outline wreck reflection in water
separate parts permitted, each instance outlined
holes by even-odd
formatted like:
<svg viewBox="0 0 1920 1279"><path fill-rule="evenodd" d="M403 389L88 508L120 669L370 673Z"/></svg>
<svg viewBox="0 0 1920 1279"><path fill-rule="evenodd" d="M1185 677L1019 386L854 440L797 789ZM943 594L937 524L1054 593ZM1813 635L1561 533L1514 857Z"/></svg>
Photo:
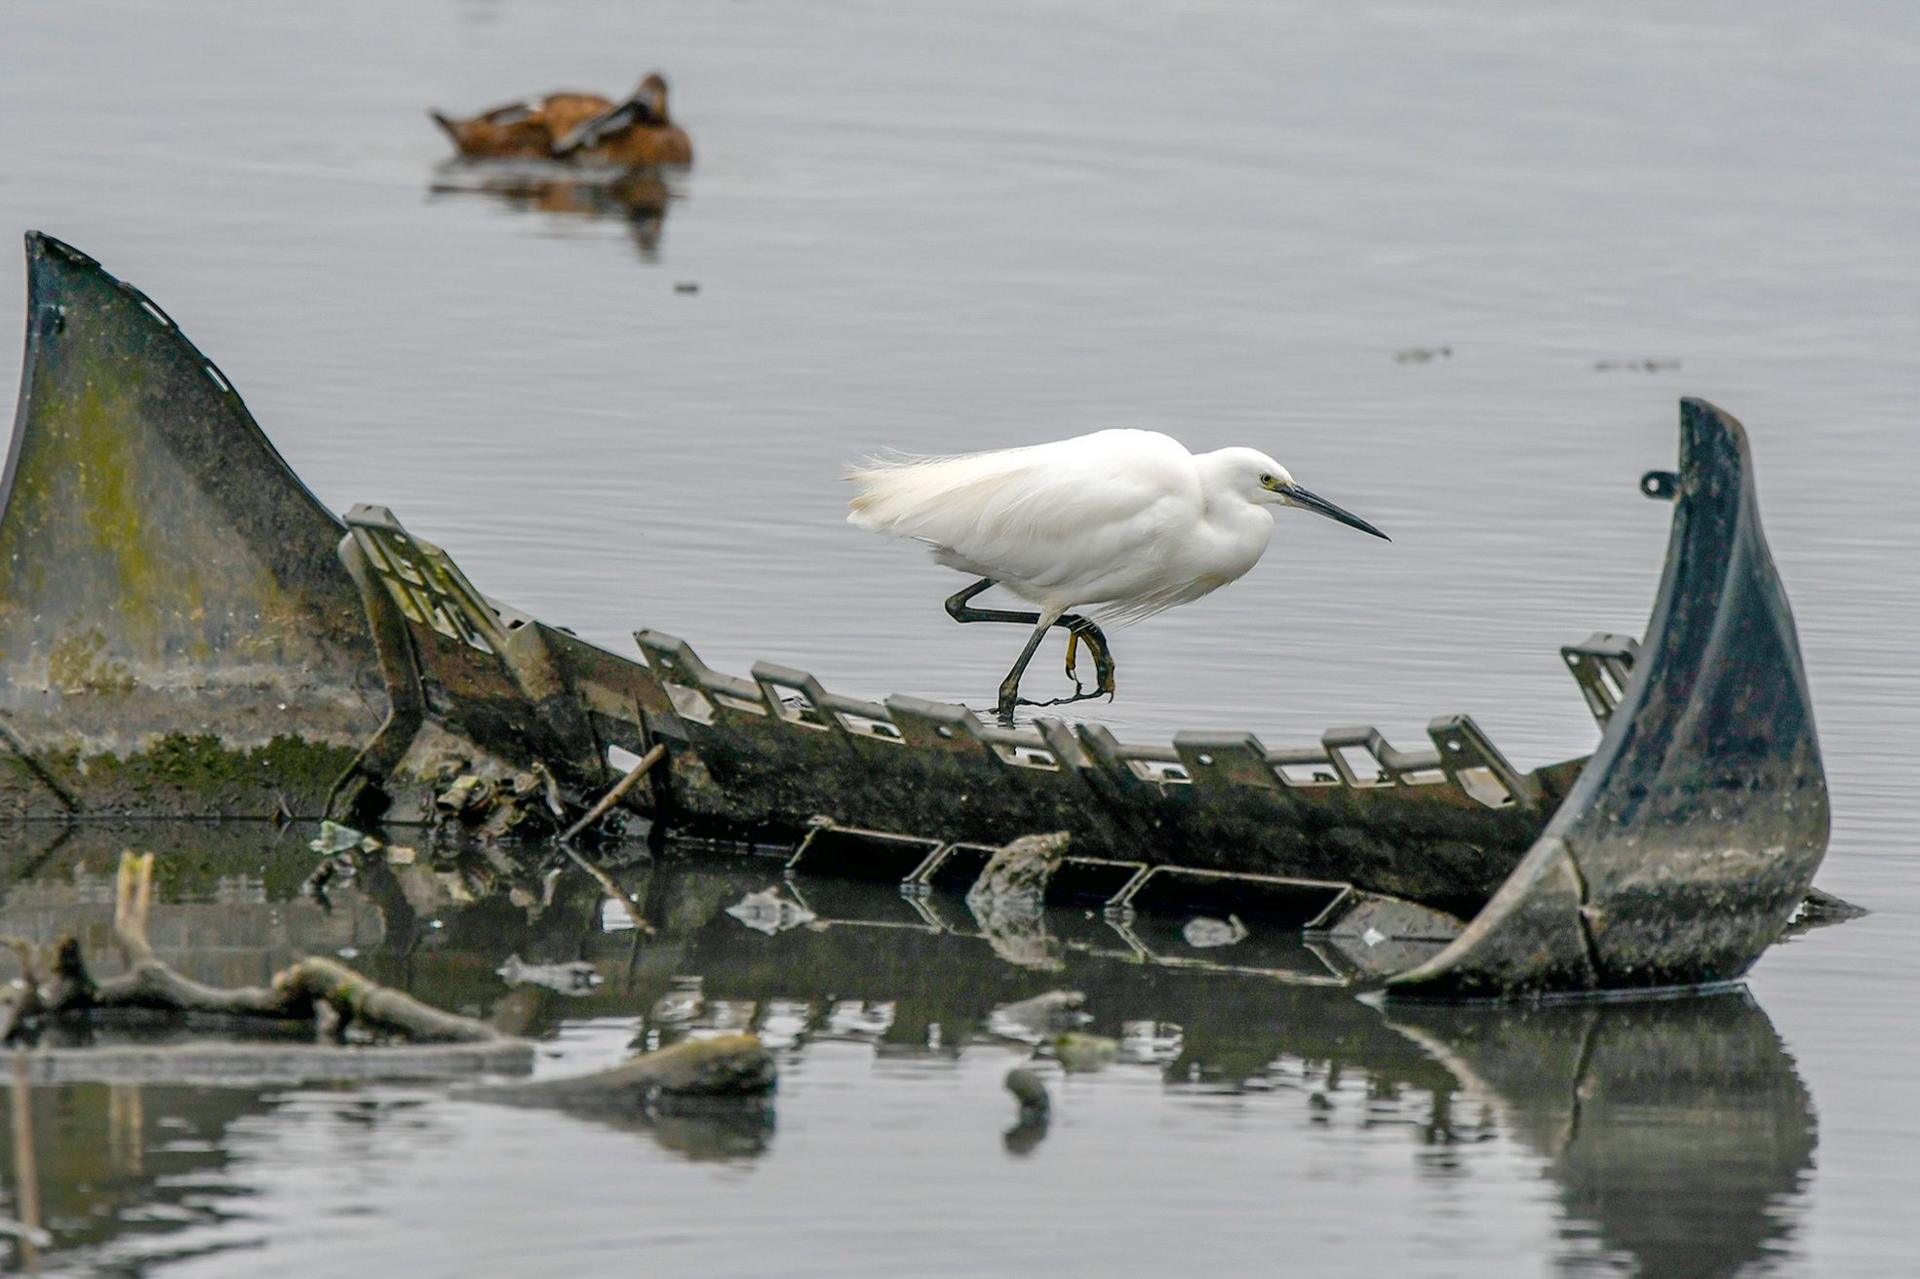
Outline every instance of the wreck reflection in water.
<svg viewBox="0 0 1920 1279"><path fill-rule="evenodd" d="M657 260L672 191L657 170L646 168L627 170L559 169L552 165L499 163L483 164L449 161L438 169L428 191L431 197L474 195L491 197L514 209L564 216L623 220L644 261Z"/></svg>
<svg viewBox="0 0 1920 1279"><path fill-rule="evenodd" d="M1361 1003L1348 992L1258 972L1314 962L1297 941L1262 939L1260 920L1183 931L1197 944L1170 966L1123 943L1121 931L1081 912L1047 912L1038 946L1023 945L1011 963L957 898L914 902L885 887L823 880L782 881L775 861L632 866L617 874L659 932L643 938L575 871L527 872L496 853L420 854L409 865L371 859L324 904L299 892L315 861L298 832L263 838L257 827L16 832L0 862L0 932L44 942L71 932L108 968L113 864L129 841L158 850L165 902L154 909L150 932L165 958L206 981L259 981L300 952L342 953L379 979L550 1043L561 1057L538 1068L552 1074L691 1035L752 1028L780 1050L785 1078L777 1104L782 1122L861 1122L844 1080L820 1084L821 1054L857 1052L892 1063L887 1086L921 1088L931 1106L941 1068L977 1055L1010 1065L1028 1057L1061 1098L1158 1077L1162 1094L1237 1095L1236 1123L1256 1129L1312 1124L1334 1141L1404 1130L1416 1178L1457 1178L1476 1148L1505 1147L1548 1179L1564 1268L1622 1265L1659 1276L1728 1275L1793 1244L1794 1202L1811 1170L1816 1137L1811 1100L1769 1020L1745 992L1669 1002L1509 1009ZM234 1152L266 1132L297 1146L318 1111L382 1148L433 1149L488 1111L430 1084L348 1091L81 1084L33 1090L30 1110L46 1267L134 1267L236 1246L267 1192ZM750 1165L783 1157L770 1112L733 1110L646 1124L644 1141L689 1159ZM1084 992L1085 1030L1119 1040L1118 1058L1099 1075L1064 1081L1045 1046L1048 1027L997 1010L1061 987ZM1008 1147L1071 1177L1072 1140L1028 1127L1008 1136ZM540 1142L563 1151L602 1120L532 1114ZM1201 1168L1143 1146L1181 1185L1205 1186ZM896 1141L876 1144L872 1157L919 1176L911 1154ZM3 1212L20 1217L24 1189L9 1162ZM1182 921L1135 921L1135 936L1175 937ZM324 1157L355 1157L338 1135ZM513 955L517 987L495 972Z"/></svg>

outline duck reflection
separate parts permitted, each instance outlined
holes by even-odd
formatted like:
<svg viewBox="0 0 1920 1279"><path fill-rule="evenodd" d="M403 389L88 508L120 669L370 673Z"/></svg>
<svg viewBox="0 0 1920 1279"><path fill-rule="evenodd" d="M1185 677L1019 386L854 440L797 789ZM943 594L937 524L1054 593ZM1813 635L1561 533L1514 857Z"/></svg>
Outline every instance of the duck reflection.
<svg viewBox="0 0 1920 1279"><path fill-rule="evenodd" d="M0 931L44 943L69 932L102 956L110 945L112 865L129 839L158 850L170 870L150 928L165 958L205 980L255 981L296 954L355 948L357 966L442 1006L485 1013L513 1032L535 1036L598 1019L624 1019L636 1050L750 1028L790 1064L828 1041L938 1065L974 1051L1044 1059L1058 1034L1097 1034L1115 1042L1108 1073L1150 1072L1168 1088L1247 1093L1249 1121L1407 1127L1423 1173L1451 1176L1462 1144L1509 1141L1538 1159L1557 1192L1566 1271L1618 1263L1661 1276L1728 1276L1789 1244L1817 1139L1810 1096L1767 1017L1745 992L1670 1002L1535 1008L1374 1007L1353 997L1333 956L1245 914L1223 931L1178 919L1117 919L1053 909L1008 957L1008 934L974 918L958 898L905 899L892 886L782 878L762 860L645 863L611 871L659 932L609 931L600 887L579 871L482 850L425 850L409 865L366 856L326 909L298 893L313 858L297 835L265 843L251 830L93 830L0 853ZM35 1091L34 1109L62 1131L39 1169L48 1220L85 1218L90 1236L156 1231L200 1169L224 1164L222 1132L279 1104L264 1091L81 1087ZM772 1149L772 1110L763 1105L672 1112L636 1120L583 1113L581 1122L626 1126L687 1159L755 1159ZM500 970L533 965L590 966L598 981L509 985ZM170 1122L195 1138L160 1152Z"/></svg>
<svg viewBox="0 0 1920 1279"><path fill-rule="evenodd" d="M428 189L432 197L477 196L491 198L510 208L558 216L612 220L624 223L640 255L647 261L657 260L673 191L658 169L647 165L628 169L562 169L536 162L523 165L479 165L454 159L440 167Z"/></svg>

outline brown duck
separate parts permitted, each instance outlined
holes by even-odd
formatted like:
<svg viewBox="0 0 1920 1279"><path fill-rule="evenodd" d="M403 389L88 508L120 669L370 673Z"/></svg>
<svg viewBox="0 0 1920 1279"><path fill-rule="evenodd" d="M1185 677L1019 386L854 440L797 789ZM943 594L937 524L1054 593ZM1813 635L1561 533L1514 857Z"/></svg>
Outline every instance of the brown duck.
<svg viewBox="0 0 1920 1279"><path fill-rule="evenodd" d="M689 165L693 159L690 138L668 115L668 84L659 73L650 74L628 99L558 135L551 152L554 157L583 163L629 167L645 165Z"/></svg>
<svg viewBox="0 0 1920 1279"><path fill-rule="evenodd" d="M446 132L462 155L471 158L549 158L556 140L615 109L616 103L598 94L560 92L499 106L470 119L456 120L432 111L429 116Z"/></svg>

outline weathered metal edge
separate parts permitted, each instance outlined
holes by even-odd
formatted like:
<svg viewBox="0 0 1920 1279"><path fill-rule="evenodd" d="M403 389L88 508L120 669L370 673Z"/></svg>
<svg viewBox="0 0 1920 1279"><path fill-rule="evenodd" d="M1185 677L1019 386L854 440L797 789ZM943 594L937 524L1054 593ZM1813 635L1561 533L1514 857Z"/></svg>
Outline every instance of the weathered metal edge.
<svg viewBox="0 0 1920 1279"><path fill-rule="evenodd" d="M1591 762L1528 855L1459 939L1430 961L1392 979L1395 994L1506 997L1531 991L1693 987L1735 980L1778 938L1804 899L1828 843L1830 812L1811 702L1791 611L1762 530L1748 437L1740 423L1705 400L1682 400L1679 471L1649 473L1641 484L1647 495L1676 502L1667 561L1640 658Z"/></svg>
<svg viewBox="0 0 1920 1279"><path fill-rule="evenodd" d="M353 586L328 553L345 529L293 475L224 376L147 295L107 274L94 259L48 236L29 232L26 337L16 420L0 491L0 749L0 812L23 818L144 815L258 816L311 811L378 716L379 675Z"/></svg>

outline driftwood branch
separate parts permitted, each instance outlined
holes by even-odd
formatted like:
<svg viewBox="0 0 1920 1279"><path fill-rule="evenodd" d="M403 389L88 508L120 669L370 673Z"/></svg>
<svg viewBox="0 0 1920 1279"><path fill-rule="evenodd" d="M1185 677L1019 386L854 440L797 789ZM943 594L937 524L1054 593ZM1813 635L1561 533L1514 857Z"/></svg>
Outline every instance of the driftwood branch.
<svg viewBox="0 0 1920 1279"><path fill-rule="evenodd" d="M152 897L153 855L128 852L122 856L116 888L114 938L128 966L123 974L97 979L88 972L78 943L65 937L44 957L29 943L1 938L20 958L23 977L0 996L0 1025L11 1038L31 1019L90 1010L144 1009L311 1023L339 1030L352 1023L421 1043L481 1045L481 1050L528 1048L525 1042L474 1019L445 1012L375 982L332 959L309 957L293 963L264 986L222 988L199 983L173 970L155 954L146 929ZM775 1086L778 1066L754 1035L729 1035L685 1042L583 1077L484 1089L475 1094L504 1102L649 1116L662 1098L765 1097ZM176 1051L148 1049L141 1061L120 1065L138 1075L183 1064ZM95 1059L110 1049L88 1048L74 1051ZM650 933L629 898L613 889ZM185 1064L207 1070L203 1053ZM310 1074L312 1063L293 1063Z"/></svg>
<svg viewBox="0 0 1920 1279"><path fill-rule="evenodd" d="M623 1106L646 1109L664 1098L723 1098L764 1097L777 1087L776 1060L755 1034L730 1034L682 1042L629 1060L608 1069L581 1076L476 1089L472 1096L506 1104L601 1110Z"/></svg>
<svg viewBox="0 0 1920 1279"><path fill-rule="evenodd" d="M9 1010L0 1010L0 1024L13 1034L26 1015L67 1013L91 1009L142 1009L314 1023L341 1031L352 1023L422 1043L472 1043L496 1041L504 1036L486 1023L433 1008L400 991L379 984L330 958L304 957L275 975L269 985L226 988L207 985L178 973L155 955L146 930L152 895L153 854L123 854L116 886L114 937L128 967L121 975L96 979L87 971L78 945L69 937L55 946L51 975L42 980L32 957L24 954L25 987Z"/></svg>

